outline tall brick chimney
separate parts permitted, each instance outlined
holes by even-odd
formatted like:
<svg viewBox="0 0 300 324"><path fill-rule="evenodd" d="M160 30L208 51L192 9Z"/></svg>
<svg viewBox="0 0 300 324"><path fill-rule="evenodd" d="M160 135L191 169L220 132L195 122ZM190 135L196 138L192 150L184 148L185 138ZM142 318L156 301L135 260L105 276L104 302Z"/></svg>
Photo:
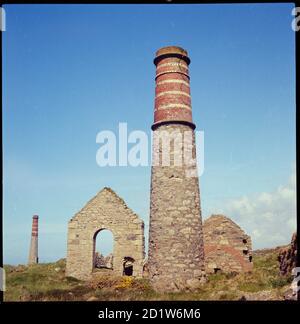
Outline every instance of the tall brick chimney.
<svg viewBox="0 0 300 324"><path fill-rule="evenodd" d="M158 145L153 144L153 161L159 157L159 164L152 164L151 183L149 246L148 260L150 281L156 291L176 291L198 287L205 279L204 253L198 176L187 176L191 164L183 157L181 165L175 164L175 155L179 153L183 156L185 148L191 150L191 157L195 162L196 152L194 131L195 127L192 118L189 69L190 60L187 51L179 47L171 46L159 49L154 60L156 67L156 89L153 131L153 137L159 138ZM167 165L162 163L162 157L164 150L160 139L176 133L183 141L183 146L178 148L175 144L175 139L170 143L169 150L171 163ZM190 134L190 145L185 145L185 134Z"/></svg>
<svg viewBox="0 0 300 324"><path fill-rule="evenodd" d="M37 215L33 215L32 226L31 241L30 248L28 264L34 264L38 263L38 222L39 216Z"/></svg>
<svg viewBox="0 0 300 324"><path fill-rule="evenodd" d="M156 91L154 117L154 124L152 127L153 131L157 126L163 122L172 122L176 121L182 124L187 124L194 129L196 127L192 122L192 116L190 90L189 75L189 68L190 60L186 51L179 47L171 46L162 48L156 52L156 56L153 63L156 65Z"/></svg>

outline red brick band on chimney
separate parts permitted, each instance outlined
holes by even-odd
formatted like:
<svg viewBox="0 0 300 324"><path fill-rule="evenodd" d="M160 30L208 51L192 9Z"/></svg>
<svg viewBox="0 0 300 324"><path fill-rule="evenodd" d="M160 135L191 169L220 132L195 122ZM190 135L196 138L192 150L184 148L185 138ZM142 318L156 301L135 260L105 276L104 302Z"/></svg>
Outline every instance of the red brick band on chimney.
<svg viewBox="0 0 300 324"><path fill-rule="evenodd" d="M33 216L32 227L32 235L33 237L37 237L38 235L38 216L36 215Z"/></svg>
<svg viewBox="0 0 300 324"><path fill-rule="evenodd" d="M155 98L154 123L151 129L155 129L160 124L172 121L175 122L181 122L189 125L193 128L196 128L192 121L191 97L190 94L189 68L188 67L190 60L186 51L178 47L166 47L156 52L154 63L156 66L156 83Z"/></svg>

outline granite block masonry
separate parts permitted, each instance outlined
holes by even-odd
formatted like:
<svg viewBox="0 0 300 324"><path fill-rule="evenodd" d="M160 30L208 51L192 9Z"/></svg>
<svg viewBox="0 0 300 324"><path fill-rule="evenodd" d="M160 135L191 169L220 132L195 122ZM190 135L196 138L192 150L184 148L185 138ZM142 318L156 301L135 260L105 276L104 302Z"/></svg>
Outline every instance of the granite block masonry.
<svg viewBox="0 0 300 324"><path fill-rule="evenodd" d="M150 282L156 291L175 291L196 288L206 280L205 272L203 239L198 176L187 176L192 163L183 159L181 165L175 164L175 156L182 155L184 146L176 146L175 139L169 144L170 160L169 166L162 163L164 151L162 141L158 141L157 146L153 145L152 152L153 156L152 161L158 160L158 164L152 165L151 178L150 217L148 264ZM185 149L191 150L191 158L195 161L196 153L194 130L195 126L192 119L189 68L190 60L186 51L179 47L172 46L162 48L156 52L154 63L156 67L156 82L154 120L152 127L154 137L161 138L160 134L169 134L171 139L173 133L184 139L184 133L192 133L192 141Z"/></svg>
<svg viewBox="0 0 300 324"><path fill-rule="evenodd" d="M204 221L203 226L205 254L206 272L209 273L215 273L219 272L230 273L250 272L253 268L252 255L252 246L251 237L244 232L240 227L229 218L223 215L212 215Z"/></svg>
<svg viewBox="0 0 300 324"><path fill-rule="evenodd" d="M86 280L90 279L97 266L97 261L95 247L97 234L102 230L106 229L111 231L114 239L112 269L113 273L120 276L129 274L138 277L142 277L143 263L145 255L144 248L144 223L125 203L112 189L105 187L93 198L69 221L68 230L67 262L66 267L66 275L74 277L82 280Z"/></svg>
<svg viewBox="0 0 300 324"><path fill-rule="evenodd" d="M38 221L39 217L38 215L34 215L32 221L32 225L31 238L29 255L28 264L34 264L38 263Z"/></svg>

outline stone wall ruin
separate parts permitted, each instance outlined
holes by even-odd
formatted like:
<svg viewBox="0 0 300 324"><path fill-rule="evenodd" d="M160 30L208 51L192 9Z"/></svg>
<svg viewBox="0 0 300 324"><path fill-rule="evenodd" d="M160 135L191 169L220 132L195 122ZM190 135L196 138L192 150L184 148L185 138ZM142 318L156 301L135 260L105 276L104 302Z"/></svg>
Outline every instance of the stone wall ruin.
<svg viewBox="0 0 300 324"><path fill-rule="evenodd" d="M104 188L93 198L69 221L68 230L68 239L67 256L66 275L70 276L83 280L89 279L95 269L95 243L97 234L104 229L110 230L114 236L113 257L113 267L112 271L117 275L131 275L142 278L143 264L145 256L144 245L144 223L125 203L114 191L109 188Z"/></svg>
<svg viewBox="0 0 300 324"><path fill-rule="evenodd" d="M206 270L207 273L218 273L216 272L233 273L248 272L252 270L253 266L252 257L252 246L251 239L239 226L226 216L220 215L213 215L205 220L203 224L205 258Z"/></svg>

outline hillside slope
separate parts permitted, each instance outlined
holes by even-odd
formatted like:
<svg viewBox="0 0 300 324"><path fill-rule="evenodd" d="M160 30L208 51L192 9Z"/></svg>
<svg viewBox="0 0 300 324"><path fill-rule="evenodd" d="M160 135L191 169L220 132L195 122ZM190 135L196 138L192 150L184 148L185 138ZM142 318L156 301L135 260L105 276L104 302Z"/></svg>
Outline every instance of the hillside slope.
<svg viewBox="0 0 300 324"><path fill-rule="evenodd" d="M63 258L55 263L40 264L29 266L5 266L7 282L6 285L7 290L4 295L4 301L67 301L78 300L85 301L108 300L241 300L283 300L286 292L290 287L292 279L290 276L281 276L279 273L279 265L277 260L279 248L256 251L253 256L254 268L253 273L235 274L215 274L208 276L208 282L202 287L196 291L192 292L184 292L159 294L152 290L147 279L138 279L130 277L122 277L112 276L109 270L96 272L92 281L84 282L69 277L65 277L65 261Z"/></svg>

